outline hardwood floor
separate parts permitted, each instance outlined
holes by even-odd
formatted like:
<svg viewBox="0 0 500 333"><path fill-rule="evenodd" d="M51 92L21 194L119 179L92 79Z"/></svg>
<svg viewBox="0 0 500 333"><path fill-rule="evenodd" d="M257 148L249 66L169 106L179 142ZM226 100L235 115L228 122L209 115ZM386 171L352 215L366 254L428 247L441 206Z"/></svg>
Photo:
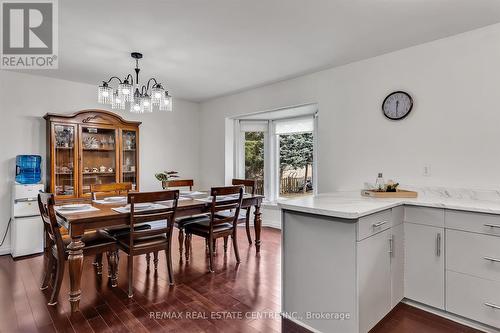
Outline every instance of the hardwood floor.
<svg viewBox="0 0 500 333"><path fill-rule="evenodd" d="M243 226L239 231L240 264L237 268L231 246L224 257L221 240L218 244L214 274L208 273L208 261L205 255L204 240L193 237L192 259L187 263L179 258L176 240L173 245L175 286L169 288L164 254L160 254L159 272L147 271L144 256L135 258L134 287L134 299L127 298L126 257L120 252L119 284L117 288L109 287L106 266L102 278L96 275L91 264L92 258L85 258L82 291L81 312L71 314L67 299L68 287L67 267L57 307L47 306L50 288L40 292L39 285L44 261L42 255L14 261L10 256L0 256L0 332L200 332L280 332L282 323L278 315L280 308L280 231L263 227L261 257L256 257L254 247L248 247ZM406 306L400 306L375 328L373 332L473 332L457 324ZM301 332L283 322L283 332ZM260 314L268 318L256 318Z"/></svg>
<svg viewBox="0 0 500 333"><path fill-rule="evenodd" d="M68 281L67 267L57 306L53 307L47 306L50 288L40 292L39 287L43 266L43 255L14 261L10 256L0 256L0 332L280 332L281 318L261 319L252 317L253 311L262 311L266 313L280 313L280 231L269 228L263 228L261 255L256 258L255 247L248 247L244 226L239 230L239 246L241 262L238 268L230 245L226 257L223 252L223 241L218 240L214 274L209 273L204 240L194 236L191 261L179 260L177 233L173 237L173 266L175 274L175 286L169 287L165 256L161 253L157 277L154 270L147 271L145 256L135 257L134 268L134 299L127 298L126 257L121 251L120 255L118 287L112 289L108 283L106 261L102 278L96 275L91 263L93 258L85 258L82 286L81 312L71 315L68 300ZM247 319L230 318L231 310L234 318L238 313L248 314ZM203 319L204 315L209 317L227 315L225 320L215 318Z"/></svg>
<svg viewBox="0 0 500 333"><path fill-rule="evenodd" d="M400 302L391 312L370 331L370 333L387 333L406 332L411 333L415 332L436 333L478 333L483 332L472 328L465 326L444 318L431 314L427 312Z"/></svg>

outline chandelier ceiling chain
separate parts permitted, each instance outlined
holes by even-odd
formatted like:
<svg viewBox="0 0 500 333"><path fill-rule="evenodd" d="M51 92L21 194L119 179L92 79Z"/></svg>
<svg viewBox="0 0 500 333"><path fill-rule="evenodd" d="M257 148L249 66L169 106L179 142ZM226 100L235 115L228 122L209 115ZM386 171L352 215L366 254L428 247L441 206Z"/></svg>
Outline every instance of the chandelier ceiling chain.
<svg viewBox="0 0 500 333"><path fill-rule="evenodd" d="M139 76L140 70L139 65L139 61L144 56L138 52L132 52L131 57L136 60L135 75L135 83L133 75L129 74L122 80L116 76L112 76L106 81L102 81L102 83L98 88L98 103L111 105L112 109L116 109L125 110L128 103L130 112L137 113L153 112L154 107L161 111L172 111L172 98L159 82L153 77L148 80L145 85L140 86L139 81ZM112 88L109 84L114 80L118 81L118 85L116 89Z"/></svg>

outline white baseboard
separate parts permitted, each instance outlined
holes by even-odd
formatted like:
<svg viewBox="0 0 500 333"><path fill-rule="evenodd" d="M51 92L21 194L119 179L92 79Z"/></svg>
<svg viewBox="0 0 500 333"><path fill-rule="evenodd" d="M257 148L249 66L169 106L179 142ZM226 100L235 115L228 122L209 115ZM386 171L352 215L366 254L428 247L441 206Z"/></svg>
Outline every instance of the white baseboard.
<svg viewBox="0 0 500 333"><path fill-rule="evenodd" d="M471 327L485 332L494 333L500 333L500 330L466 318L450 313L444 310L434 308L418 302L406 298L401 301L404 303L417 308L445 318L463 325Z"/></svg>
<svg viewBox="0 0 500 333"><path fill-rule="evenodd" d="M267 220L263 220L262 225L262 226L267 227L269 227L281 230L281 222L279 221Z"/></svg>
<svg viewBox="0 0 500 333"><path fill-rule="evenodd" d="M264 205L261 210L262 214L262 226L265 227L269 227L281 230L281 213L280 209L276 206ZM253 209L251 213L250 226L254 227L253 226Z"/></svg>
<svg viewBox="0 0 500 333"><path fill-rule="evenodd" d="M6 254L10 255L11 253L11 248L9 247L5 247L7 248L1 248L0 251L0 255L8 255Z"/></svg>
<svg viewBox="0 0 500 333"><path fill-rule="evenodd" d="M281 230L281 223L280 221L264 220L262 222L262 226L265 227L269 227ZM250 225L253 229L254 224L251 221Z"/></svg>

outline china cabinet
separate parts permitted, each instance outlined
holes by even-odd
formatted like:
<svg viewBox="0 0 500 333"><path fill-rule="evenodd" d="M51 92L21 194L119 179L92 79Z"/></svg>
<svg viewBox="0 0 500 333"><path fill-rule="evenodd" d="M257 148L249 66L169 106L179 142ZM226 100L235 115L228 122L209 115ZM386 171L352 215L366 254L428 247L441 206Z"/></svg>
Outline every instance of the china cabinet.
<svg viewBox="0 0 500 333"><path fill-rule="evenodd" d="M102 110L84 110L70 115L48 114L44 116L47 126L47 162L48 190L56 195L58 199L69 198L77 198L90 196L90 184L103 184L117 182L131 182L133 191L139 189L139 130L140 122L127 121L114 113Z"/></svg>

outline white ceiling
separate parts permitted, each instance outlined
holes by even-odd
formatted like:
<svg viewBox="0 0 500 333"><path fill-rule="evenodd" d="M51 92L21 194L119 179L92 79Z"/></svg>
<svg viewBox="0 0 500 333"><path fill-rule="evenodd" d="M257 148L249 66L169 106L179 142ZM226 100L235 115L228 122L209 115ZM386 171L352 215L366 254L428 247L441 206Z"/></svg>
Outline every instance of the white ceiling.
<svg viewBox="0 0 500 333"><path fill-rule="evenodd" d="M131 71L134 64L128 53L139 50L145 57L141 63L143 80L152 75L165 82L174 96L194 101L199 101L296 76L328 67L340 65L500 22L500 1L496 0L222 0L150 0L146 1L118 0L59 0L60 22L60 57L59 70L38 70L35 74L95 84L115 74L122 76Z"/></svg>

